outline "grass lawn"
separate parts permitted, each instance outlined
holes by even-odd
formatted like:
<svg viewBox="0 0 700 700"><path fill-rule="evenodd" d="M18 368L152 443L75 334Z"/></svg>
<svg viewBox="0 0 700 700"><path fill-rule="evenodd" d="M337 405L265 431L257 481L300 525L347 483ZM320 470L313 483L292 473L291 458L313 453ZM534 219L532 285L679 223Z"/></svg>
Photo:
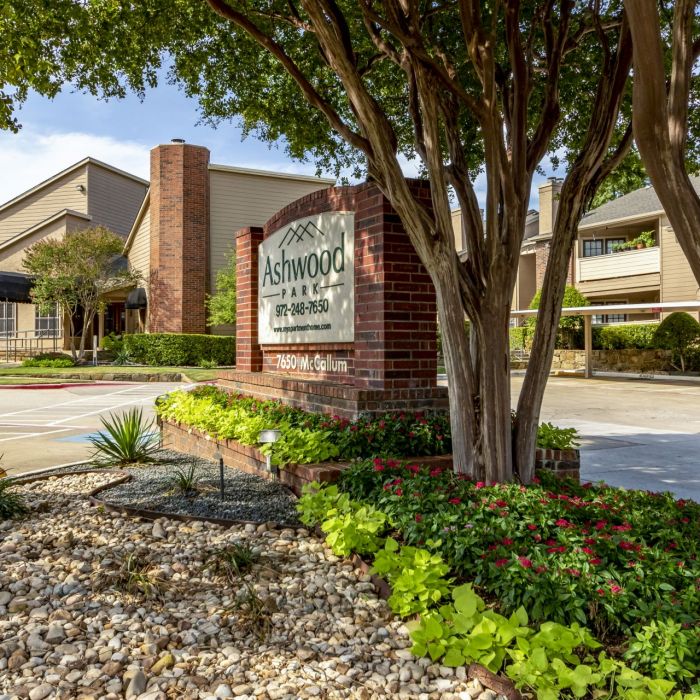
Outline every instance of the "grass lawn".
<svg viewBox="0 0 700 700"><path fill-rule="evenodd" d="M0 367L0 380L32 377L37 378L60 378L73 375L100 375L120 373L137 374L152 374L176 372L182 373L193 381L206 381L216 379L217 369L210 369L183 367L121 366L105 365L101 366L86 366L62 368L12 367ZM30 383L24 380L20 381L8 381L2 383Z"/></svg>
<svg viewBox="0 0 700 700"><path fill-rule="evenodd" d="M0 386L12 385L43 384L55 384L57 380L53 378L43 377L30 377L24 376L20 377L8 376L0 376ZM64 379L60 381L65 384L78 382L81 380L73 379Z"/></svg>

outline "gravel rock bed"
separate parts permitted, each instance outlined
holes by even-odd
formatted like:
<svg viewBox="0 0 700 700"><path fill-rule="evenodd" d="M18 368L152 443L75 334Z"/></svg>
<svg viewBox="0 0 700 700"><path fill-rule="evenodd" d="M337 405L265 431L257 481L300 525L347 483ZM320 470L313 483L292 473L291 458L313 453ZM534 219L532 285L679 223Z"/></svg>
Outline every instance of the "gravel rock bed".
<svg viewBox="0 0 700 700"><path fill-rule="evenodd" d="M0 700L45 700L193 699L292 700L299 698L337 698L423 700L496 700L497 695L466 679L465 668L451 669L411 656L406 630L374 592L370 579L334 555L304 528L275 530L249 525L226 528L206 522L177 522L164 518L151 523L91 507L84 493L110 480L108 473L61 477L19 486L31 510L27 517L17 521L0 521ZM224 579L212 566L212 553L234 543L247 544L261 558L243 578ZM138 589L129 592L118 574L133 559L143 562L147 578L158 582L156 595L148 596ZM247 611L245 600L253 590L263 606L257 618Z"/></svg>
<svg viewBox="0 0 700 700"><path fill-rule="evenodd" d="M164 450L156 455L158 459L157 463L126 468L132 477L130 481L99 493L98 497L111 504L134 507L138 509L209 518L239 520L263 523L272 521L284 526L300 526L295 509L296 498L287 488L278 482L272 481L228 467L224 468L225 500L220 500L218 464L172 451ZM192 496L179 494L171 481L177 471L187 471L192 464L196 464L197 494ZM50 473L58 474L70 471L82 471L96 468L96 464L86 463L73 468L65 467Z"/></svg>

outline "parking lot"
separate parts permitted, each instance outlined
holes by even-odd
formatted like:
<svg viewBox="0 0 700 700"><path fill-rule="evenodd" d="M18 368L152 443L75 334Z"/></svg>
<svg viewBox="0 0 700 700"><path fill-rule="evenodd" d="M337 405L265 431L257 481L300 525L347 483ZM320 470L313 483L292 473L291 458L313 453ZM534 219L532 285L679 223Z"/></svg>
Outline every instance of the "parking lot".
<svg viewBox="0 0 700 700"><path fill-rule="evenodd" d="M153 416L153 404L157 396L185 385L156 383L134 384L101 384L66 386L60 389L0 387L0 452L3 456L0 464L10 475L88 459L92 450L87 438L102 427L100 418L111 413L123 412L134 407L143 407L144 415Z"/></svg>
<svg viewBox="0 0 700 700"><path fill-rule="evenodd" d="M569 377L552 377L548 382L541 419L560 426L577 428L583 437L581 449L582 466L581 475L584 480L603 480L613 485L657 491L671 491L680 496L700 501L700 383L658 379L644 380L601 378L586 379ZM523 378L515 377L513 381L513 407Z"/></svg>

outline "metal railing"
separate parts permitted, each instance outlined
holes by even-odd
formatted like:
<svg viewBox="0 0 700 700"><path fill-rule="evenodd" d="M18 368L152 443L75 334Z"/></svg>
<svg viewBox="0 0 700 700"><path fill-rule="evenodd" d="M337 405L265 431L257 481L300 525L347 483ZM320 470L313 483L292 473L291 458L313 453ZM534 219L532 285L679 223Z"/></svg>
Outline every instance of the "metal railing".
<svg viewBox="0 0 700 700"><path fill-rule="evenodd" d="M57 352L62 350L63 336L61 329L56 330L37 331L33 330L18 331L10 335L0 334L0 358L6 362L14 361L46 352Z"/></svg>

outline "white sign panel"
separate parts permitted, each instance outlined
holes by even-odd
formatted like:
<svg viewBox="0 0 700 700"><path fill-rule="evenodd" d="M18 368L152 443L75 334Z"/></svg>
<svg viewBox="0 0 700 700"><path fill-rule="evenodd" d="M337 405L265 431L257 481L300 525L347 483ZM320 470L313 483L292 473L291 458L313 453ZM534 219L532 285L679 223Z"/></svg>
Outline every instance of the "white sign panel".
<svg viewBox="0 0 700 700"><path fill-rule="evenodd" d="M260 245L258 253L259 275L259 344L279 344L352 342L354 338L354 213L326 212L294 221L275 232Z"/></svg>

